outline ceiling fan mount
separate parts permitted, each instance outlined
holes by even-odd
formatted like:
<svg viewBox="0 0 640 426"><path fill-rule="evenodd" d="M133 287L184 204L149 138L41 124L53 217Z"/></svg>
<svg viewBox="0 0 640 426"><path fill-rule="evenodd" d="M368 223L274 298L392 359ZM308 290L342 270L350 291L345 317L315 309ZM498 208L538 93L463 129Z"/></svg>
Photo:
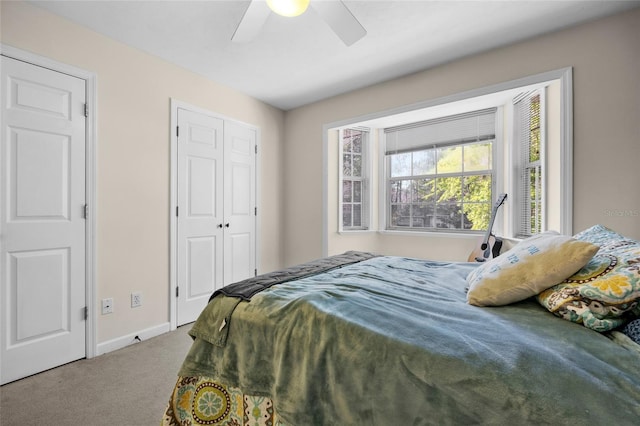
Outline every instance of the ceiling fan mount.
<svg viewBox="0 0 640 426"><path fill-rule="evenodd" d="M296 13L282 16L297 16L305 12L307 5L315 10L344 43L349 47L367 34L365 29L341 0L286 0L286 3L299 7ZM276 10L278 0L252 0L249 4L232 37L232 41L241 43L253 40L259 33L270 14Z"/></svg>

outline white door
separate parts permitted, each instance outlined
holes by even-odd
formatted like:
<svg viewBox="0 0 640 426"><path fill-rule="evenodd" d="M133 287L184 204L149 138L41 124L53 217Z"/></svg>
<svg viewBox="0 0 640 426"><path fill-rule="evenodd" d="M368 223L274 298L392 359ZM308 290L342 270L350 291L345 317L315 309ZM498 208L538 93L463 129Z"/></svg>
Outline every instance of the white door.
<svg viewBox="0 0 640 426"><path fill-rule="evenodd" d="M85 80L2 56L1 108L0 195L2 206L0 213L0 382L5 383L75 360L85 357L85 221L84 217L85 193Z"/></svg>
<svg viewBox="0 0 640 426"><path fill-rule="evenodd" d="M224 253L225 257L224 268L224 286L253 276L256 270L256 186L256 130L234 122L225 122L225 185L224 202L225 220Z"/></svg>
<svg viewBox="0 0 640 426"><path fill-rule="evenodd" d="M203 112L178 107L176 111L177 117L177 184L176 279L177 285L176 322L177 326L194 321L207 304L212 293L223 286L256 275L256 154L257 132L253 128Z"/></svg>
<svg viewBox="0 0 640 426"><path fill-rule="evenodd" d="M177 170L178 181L177 198L178 206L177 217L177 325L193 322L205 306L212 292L223 285L223 161L223 121L218 118L184 109L178 107Z"/></svg>

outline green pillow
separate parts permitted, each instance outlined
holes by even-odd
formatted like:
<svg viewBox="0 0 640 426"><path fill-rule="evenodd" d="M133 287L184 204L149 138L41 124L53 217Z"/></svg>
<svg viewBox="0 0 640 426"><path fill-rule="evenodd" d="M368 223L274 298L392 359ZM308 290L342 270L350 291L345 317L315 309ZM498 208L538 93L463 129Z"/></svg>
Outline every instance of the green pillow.
<svg viewBox="0 0 640 426"><path fill-rule="evenodd" d="M638 306L640 301L640 242L617 233L601 225L596 225L575 235L576 240L598 244L601 249L580 271L541 293L537 298L540 303L551 312L560 317L583 325L597 331L607 331L621 326L631 318L640 313Z"/></svg>

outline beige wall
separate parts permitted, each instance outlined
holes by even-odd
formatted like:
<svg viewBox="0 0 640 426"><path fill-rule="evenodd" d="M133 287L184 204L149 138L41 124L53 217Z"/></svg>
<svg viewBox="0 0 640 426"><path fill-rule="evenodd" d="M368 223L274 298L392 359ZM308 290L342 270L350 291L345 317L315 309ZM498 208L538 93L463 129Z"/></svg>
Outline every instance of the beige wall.
<svg viewBox="0 0 640 426"><path fill-rule="evenodd" d="M640 73L640 8L635 10L460 60L432 69L288 111L285 117L284 181L285 205L284 263L290 265L322 256L322 191L323 125L483 87L569 66L573 67L574 93L574 233L599 222L633 238L640 238L640 166ZM459 238L390 236L373 248L385 253L439 259L464 260L473 244L470 240ZM351 249L367 249L370 239L365 243L355 242ZM339 250L345 249L349 244L340 244Z"/></svg>
<svg viewBox="0 0 640 426"><path fill-rule="evenodd" d="M1 43L29 51L95 73L97 77L98 118L97 163L97 298L114 297L115 313L108 315L98 315L98 343L103 342L169 322L169 283L170 97L259 127L261 131L261 197L260 271L268 271L282 267L282 146L284 119L282 111L173 65L104 37L22 2L2 2ZM130 309L129 296L131 291L142 291L143 307Z"/></svg>

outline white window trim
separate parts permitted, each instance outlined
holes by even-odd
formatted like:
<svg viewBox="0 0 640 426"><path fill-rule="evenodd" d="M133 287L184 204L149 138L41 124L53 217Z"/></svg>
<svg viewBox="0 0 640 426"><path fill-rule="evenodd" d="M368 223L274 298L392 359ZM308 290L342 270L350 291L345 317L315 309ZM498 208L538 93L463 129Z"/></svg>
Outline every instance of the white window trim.
<svg viewBox="0 0 640 426"><path fill-rule="evenodd" d="M541 182L541 201L543 208L541 229L546 231L548 220L547 195L547 174L548 170L547 163L547 151L548 147L547 136L547 117L546 94L546 88L543 87L534 91L528 96L536 94L540 96L540 111L541 115L540 120L541 144L540 159L541 173L542 177ZM523 232L520 228L520 209L512 208L509 223L510 223L508 236L518 239L522 239L517 236ZM509 189L511 194L518 194L521 183L518 177L519 173L513 171L513 177L510 181ZM511 119L508 130L511 134L515 141L517 130L514 125L513 117L515 114L515 108L512 104L509 109L511 112ZM519 163L522 146L518 145L511 153L511 164L515 165ZM513 202L511 205L515 207L516 203L522 208L521 200L512 198Z"/></svg>
<svg viewBox="0 0 640 426"><path fill-rule="evenodd" d="M371 183L372 175L372 154L370 129L355 126L339 129L338 136L338 142L339 146L338 153L338 198L338 233L345 234L372 232L373 225L372 216L372 187ZM345 129L358 130L366 133L366 137L363 141L362 146L362 194L363 200L362 205L362 209L366 211L366 219L364 214L362 218L367 224L361 227L344 228L342 211L343 203L342 191L343 185L343 132Z"/></svg>
<svg viewBox="0 0 640 426"><path fill-rule="evenodd" d="M403 106L358 116L338 120L324 124L322 129L323 147L323 187L322 192L323 214L323 235L322 244L323 256L328 255L329 238L328 215L328 187L329 177L328 173L329 131L342 127L360 125L369 125L370 122L392 116L415 113L416 111L462 101L503 91L512 90L555 80L559 80L561 93L560 104L560 128L561 136L560 159L563 165L561 173L560 186L560 193L562 202L559 233L570 235L573 231L573 88L572 67L566 67L516 79L505 82Z"/></svg>

